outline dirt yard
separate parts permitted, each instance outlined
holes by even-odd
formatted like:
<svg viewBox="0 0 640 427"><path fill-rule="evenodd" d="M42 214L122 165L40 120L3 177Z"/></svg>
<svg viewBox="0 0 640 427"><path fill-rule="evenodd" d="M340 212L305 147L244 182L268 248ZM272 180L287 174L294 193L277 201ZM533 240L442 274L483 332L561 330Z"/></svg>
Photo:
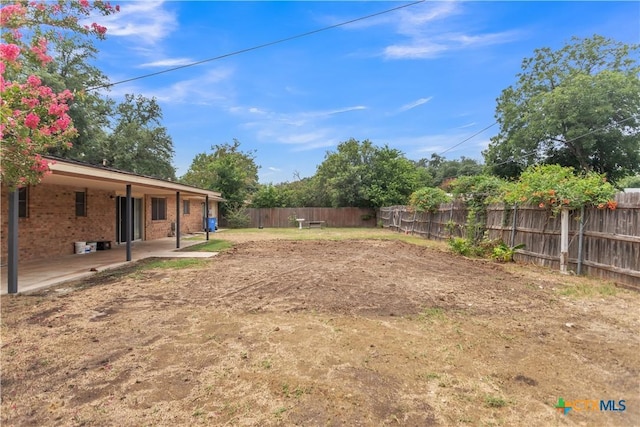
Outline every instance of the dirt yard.
<svg viewBox="0 0 640 427"><path fill-rule="evenodd" d="M538 268L467 259L439 250L395 240L257 240L250 236L219 233L215 237L241 241L228 251L185 268L135 268L34 294L2 297L2 426L68 426L298 425L303 426L460 425L547 426L628 426L640 424L640 326L639 295L597 281L561 275ZM625 401L626 411L587 411L584 403L565 415L555 408L560 397L566 401L589 400Z"/></svg>

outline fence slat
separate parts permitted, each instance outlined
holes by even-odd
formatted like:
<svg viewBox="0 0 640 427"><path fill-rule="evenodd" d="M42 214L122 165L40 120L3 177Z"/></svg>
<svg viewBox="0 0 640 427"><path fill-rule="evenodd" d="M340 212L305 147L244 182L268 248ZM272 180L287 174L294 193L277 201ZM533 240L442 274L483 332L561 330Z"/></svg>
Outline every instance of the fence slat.
<svg viewBox="0 0 640 427"><path fill-rule="evenodd" d="M578 256L582 256L582 270L586 274L617 282L640 290L640 192L616 194L618 206L615 210L588 208L584 210L584 230L581 252L579 246L580 211L571 212L569 230L569 269L575 271L578 264ZM511 206L493 205L488 207L486 228L489 239L500 239L513 245L525 244L525 248L516 252L515 260L558 268L560 260L560 216L554 217L546 210L533 206L520 206L515 210ZM411 217L401 216L401 221L393 222L394 213L410 211L406 206L382 207L377 215L383 226L401 232L409 230L420 236L441 240L464 235L468 211L463 204L456 202L441 205L436 213L412 213Z"/></svg>

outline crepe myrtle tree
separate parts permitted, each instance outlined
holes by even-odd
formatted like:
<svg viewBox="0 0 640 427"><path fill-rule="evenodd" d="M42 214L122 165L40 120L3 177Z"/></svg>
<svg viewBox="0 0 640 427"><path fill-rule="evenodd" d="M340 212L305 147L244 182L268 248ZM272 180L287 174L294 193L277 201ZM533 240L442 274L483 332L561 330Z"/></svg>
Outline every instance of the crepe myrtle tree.
<svg viewBox="0 0 640 427"><path fill-rule="evenodd" d="M71 2L59 0L54 2L40 1L19 1L0 7L0 25L2 29L0 48L0 156L2 160L0 175L2 183L13 189L30 184L37 184L49 170L49 162L42 156L50 149L58 147L69 147L76 132L69 115L69 103L74 96L68 89L57 92L43 84L38 72L54 59L55 53L48 52L48 43L55 38L63 38L76 34L103 39L107 29L97 23L85 24L85 20L96 14L105 16L118 11L120 7L101 1L90 2L85 0Z"/></svg>

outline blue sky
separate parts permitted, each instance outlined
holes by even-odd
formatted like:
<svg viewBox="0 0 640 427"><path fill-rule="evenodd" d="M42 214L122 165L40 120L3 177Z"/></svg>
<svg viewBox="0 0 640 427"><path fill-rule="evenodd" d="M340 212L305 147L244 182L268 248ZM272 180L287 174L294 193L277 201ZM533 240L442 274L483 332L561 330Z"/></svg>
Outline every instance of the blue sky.
<svg viewBox="0 0 640 427"><path fill-rule="evenodd" d="M495 122L495 101L501 91L515 82L523 59L542 46L558 50L574 36L589 37L596 33L626 43L640 43L640 2L542 2L439 1L423 3L341 27L177 71L113 86L108 95L119 101L128 92L156 98L164 112L164 124L172 138L176 153L174 160L178 176L184 175L197 153L209 152L212 145L239 140L243 151L255 150L261 183L291 181L313 175L328 151L335 151L337 144L352 137L399 149L410 159L429 158L433 152L454 160L464 156L482 160L481 152L499 128L493 127L457 147L452 147ZM227 54L408 4L401 2L353 2L113 1L121 6L121 12L98 21L108 27L107 40L96 44L100 52L96 66L115 82Z"/></svg>

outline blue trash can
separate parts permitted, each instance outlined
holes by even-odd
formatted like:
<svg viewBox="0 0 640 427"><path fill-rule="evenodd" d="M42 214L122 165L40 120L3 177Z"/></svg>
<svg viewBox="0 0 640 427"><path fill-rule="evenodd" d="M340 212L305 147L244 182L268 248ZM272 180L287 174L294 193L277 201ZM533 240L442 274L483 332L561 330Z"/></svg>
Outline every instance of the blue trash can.
<svg viewBox="0 0 640 427"><path fill-rule="evenodd" d="M213 232L215 232L217 229L217 218L213 217L215 218L208 218L208 231Z"/></svg>

